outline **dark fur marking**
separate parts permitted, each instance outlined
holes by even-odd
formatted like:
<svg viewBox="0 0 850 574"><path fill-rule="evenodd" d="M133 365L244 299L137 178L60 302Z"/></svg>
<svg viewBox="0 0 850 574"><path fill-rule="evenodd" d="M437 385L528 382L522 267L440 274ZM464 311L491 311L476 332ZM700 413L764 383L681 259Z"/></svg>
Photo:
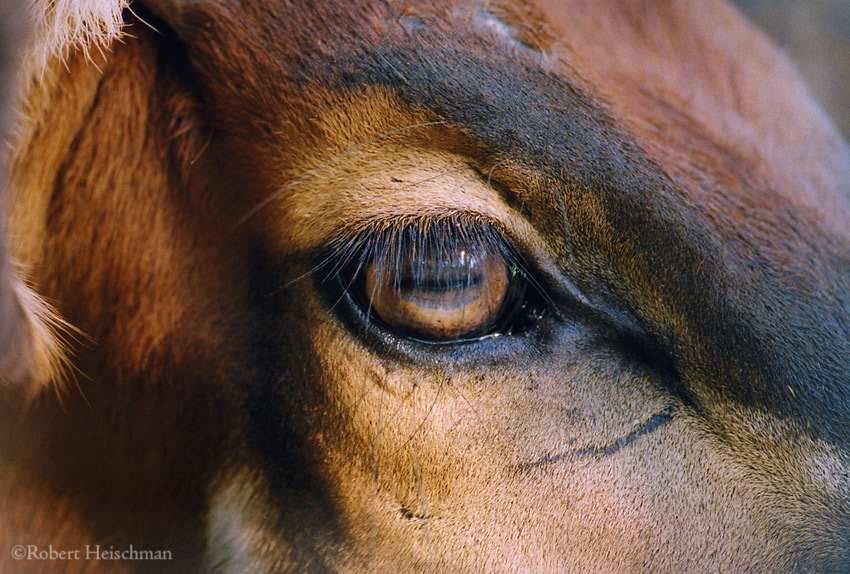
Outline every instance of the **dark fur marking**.
<svg viewBox="0 0 850 574"><path fill-rule="evenodd" d="M740 246L722 242L715 224L706 214L683 204L673 183L597 103L562 79L519 63L460 49L421 51L393 49L353 60L339 72L346 85L388 85L413 106L428 108L451 124L471 133L496 155L530 166L562 186L550 191L564 194L570 228L585 234L586 259L609 270L608 274L591 273L575 278L585 293L603 305L624 302L667 351L684 381L712 381L711 388L691 390L704 401L733 400L795 420L807 433L843 444L850 442L850 382L850 343L842 314L831 310L849 306L840 281L848 264L846 253L830 252L820 261L819 282L800 270L779 291L771 267L796 264L793 257L777 262L768 251L748 254L754 239ZM614 230L642 230L617 237L647 261L647 276L658 283L675 306L659 314L643 306L651 302L635 294L627 276L603 249L592 243L594 229L581 229L589 213L608 222ZM673 324L671 313L681 314L706 347L695 351ZM801 262L808 247L804 237L799 244L788 244L788 249L799 249ZM734 156L718 156L733 169L741 169ZM782 219L790 208L777 199L776 209ZM791 315L798 326L793 332L782 328ZM744 194L746 189L716 190L716 193ZM585 198L593 198L595 211L587 212ZM400 69L408 81L400 84L394 74ZM764 309L761 315L752 315L747 309ZM741 178L749 184L763 185L749 177ZM549 237L554 243L563 245L563 238ZM816 296L803 299L805 291Z"/></svg>
<svg viewBox="0 0 850 574"><path fill-rule="evenodd" d="M589 446L554 455L544 455L535 461L516 465L512 468L518 472L527 472L566 460L578 458L608 456L615 454L622 448L627 447L640 438L654 432L671 421L674 413L672 409L668 409L654 415L635 428L626 435L605 446Z"/></svg>

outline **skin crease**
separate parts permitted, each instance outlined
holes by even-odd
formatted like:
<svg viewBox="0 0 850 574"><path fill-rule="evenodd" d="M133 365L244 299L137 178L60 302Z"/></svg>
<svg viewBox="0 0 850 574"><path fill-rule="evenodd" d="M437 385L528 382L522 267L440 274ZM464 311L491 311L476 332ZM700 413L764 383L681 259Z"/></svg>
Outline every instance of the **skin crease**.
<svg viewBox="0 0 850 574"><path fill-rule="evenodd" d="M0 268L0 364L4 365L0 406L0 572L843 572L850 569L850 230L850 153L783 57L733 11L721 2L647 1L317 3L234 1L177 3L141 2L123 15L129 32L107 50L73 51L26 71L10 161L9 256ZM338 245L441 219L492 230L515 251L543 311L511 331L473 341L433 346L399 336L346 296ZM26 345L56 359L48 336L27 334L46 311L13 282L10 258L27 268L29 285L72 327L58 327L71 365L64 373L25 362ZM13 546L87 551L88 547L170 551L169 560L14 560Z"/></svg>

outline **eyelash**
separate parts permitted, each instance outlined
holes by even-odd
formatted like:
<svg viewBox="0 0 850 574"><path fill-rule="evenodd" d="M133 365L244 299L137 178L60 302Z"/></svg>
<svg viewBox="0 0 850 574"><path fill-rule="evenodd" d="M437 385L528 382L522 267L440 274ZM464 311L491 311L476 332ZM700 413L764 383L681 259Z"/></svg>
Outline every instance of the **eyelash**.
<svg viewBox="0 0 850 574"><path fill-rule="evenodd" d="M326 261L331 265L331 275L353 265L361 267L373 258L395 259L404 254L404 250L412 244L420 253L433 254L433 248L439 245L444 252L459 247L479 247L488 248L518 263L516 251L500 232L482 218L471 216L401 218L369 222L352 232L347 233L333 240Z"/></svg>
<svg viewBox="0 0 850 574"><path fill-rule="evenodd" d="M324 280L332 279L340 295L333 307L345 302L357 306L366 320L397 336L425 343L460 343L496 335L521 335L544 315L548 306L545 295L531 275L518 251L504 234L483 218L464 214L439 217L402 218L369 222L357 230L341 236L334 240L324 260L329 269ZM492 256L502 259L506 267L507 287L505 299L486 322L462 336L423 337L389 324L374 311L375 291L366 294L364 277L374 262L390 263L389 273L396 279L390 283L398 300L405 289L410 293L445 294L452 290L473 289L484 275L474 276L467 271L466 282L456 280L456 271L444 272L442 267L420 263L406 268L402 263L418 259L431 262L454 262L458 253L463 257L467 252L471 258ZM420 281L418 291L405 286L400 277L410 279L413 267L417 269L425 268L430 278L451 276L443 282Z"/></svg>

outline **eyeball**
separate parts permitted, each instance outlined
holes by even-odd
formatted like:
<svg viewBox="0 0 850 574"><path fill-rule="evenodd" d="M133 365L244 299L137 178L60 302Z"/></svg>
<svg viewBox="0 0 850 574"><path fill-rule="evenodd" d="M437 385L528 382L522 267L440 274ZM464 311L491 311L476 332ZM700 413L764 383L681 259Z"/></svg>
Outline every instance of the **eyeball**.
<svg viewBox="0 0 850 574"><path fill-rule="evenodd" d="M507 298L511 274L507 263L501 253L492 250L466 247L446 249L420 257L413 249L397 254L394 258L378 257L365 267L363 288L372 313L391 329L407 336L430 341L449 341L481 335L498 320Z"/></svg>

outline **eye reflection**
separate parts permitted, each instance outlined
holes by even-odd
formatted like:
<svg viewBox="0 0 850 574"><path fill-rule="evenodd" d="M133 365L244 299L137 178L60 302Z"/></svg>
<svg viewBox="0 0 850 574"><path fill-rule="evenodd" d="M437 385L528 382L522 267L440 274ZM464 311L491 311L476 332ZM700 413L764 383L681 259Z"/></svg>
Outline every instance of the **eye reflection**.
<svg viewBox="0 0 850 574"><path fill-rule="evenodd" d="M364 274L364 289L373 313L389 326L407 335L427 340L446 341L477 335L486 331L498 317L507 297L510 275L508 265L501 253L483 247L475 249L466 248L448 248L420 256L414 248L393 257L378 257L367 265Z"/></svg>

